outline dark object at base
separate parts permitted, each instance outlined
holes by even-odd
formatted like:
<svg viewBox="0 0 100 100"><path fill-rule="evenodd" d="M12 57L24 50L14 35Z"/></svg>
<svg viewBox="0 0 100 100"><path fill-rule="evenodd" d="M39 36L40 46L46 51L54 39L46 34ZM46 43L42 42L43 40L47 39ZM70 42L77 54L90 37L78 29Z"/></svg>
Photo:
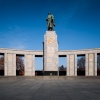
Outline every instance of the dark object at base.
<svg viewBox="0 0 100 100"><path fill-rule="evenodd" d="M97 70L97 76L100 76L100 70Z"/></svg>
<svg viewBox="0 0 100 100"><path fill-rule="evenodd" d="M43 76L43 71L35 71L35 76Z"/></svg>
<svg viewBox="0 0 100 100"><path fill-rule="evenodd" d="M59 71L59 76L66 76L66 71Z"/></svg>
<svg viewBox="0 0 100 100"><path fill-rule="evenodd" d="M0 70L0 76L4 76L4 70Z"/></svg>
<svg viewBox="0 0 100 100"><path fill-rule="evenodd" d="M57 76L58 75L58 71L44 71L43 75L46 76Z"/></svg>
<svg viewBox="0 0 100 100"><path fill-rule="evenodd" d="M77 75L81 76L85 76L85 70L77 70Z"/></svg>
<svg viewBox="0 0 100 100"><path fill-rule="evenodd" d="M24 71L16 70L16 76L24 76Z"/></svg>
<svg viewBox="0 0 100 100"><path fill-rule="evenodd" d="M58 74L58 72L56 71L35 71L35 76L57 76Z"/></svg>

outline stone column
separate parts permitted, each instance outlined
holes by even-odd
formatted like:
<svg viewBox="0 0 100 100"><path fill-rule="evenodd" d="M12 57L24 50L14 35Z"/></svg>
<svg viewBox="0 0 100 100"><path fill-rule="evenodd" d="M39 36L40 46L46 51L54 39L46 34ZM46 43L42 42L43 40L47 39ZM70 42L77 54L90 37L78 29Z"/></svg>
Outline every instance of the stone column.
<svg viewBox="0 0 100 100"><path fill-rule="evenodd" d="M75 76L77 76L77 54L75 54Z"/></svg>
<svg viewBox="0 0 100 100"><path fill-rule="evenodd" d="M13 73L16 77L16 54L13 54Z"/></svg>
<svg viewBox="0 0 100 100"><path fill-rule="evenodd" d="M89 54L89 76L94 76L94 54L90 53L92 54Z"/></svg>
<svg viewBox="0 0 100 100"><path fill-rule="evenodd" d="M85 76L88 76L89 75L89 71L88 68L89 70L88 63L88 54L85 54Z"/></svg>
<svg viewBox="0 0 100 100"><path fill-rule="evenodd" d="M69 60L70 73L70 76L75 76L75 55L70 55Z"/></svg>
<svg viewBox="0 0 100 100"><path fill-rule="evenodd" d="M46 34L44 36L44 71L58 71L58 47L57 36L55 32L56 31L46 31Z"/></svg>
<svg viewBox="0 0 100 100"><path fill-rule="evenodd" d="M25 76L35 76L35 69L34 64L35 60L34 62L35 56L34 55L26 54L25 57Z"/></svg>
<svg viewBox="0 0 100 100"><path fill-rule="evenodd" d="M6 55L4 56L8 58L7 59L6 62L7 60L7 65L5 66L7 66L5 74L7 74L7 76L16 76L16 54L9 54L11 53L7 54L7 57ZM5 59L6 59L6 58L5 57Z"/></svg>
<svg viewBox="0 0 100 100"><path fill-rule="evenodd" d="M4 56L4 76L7 76L7 53L5 53Z"/></svg>
<svg viewBox="0 0 100 100"><path fill-rule="evenodd" d="M95 69L95 76L97 76L97 53L95 53L95 67L94 65Z"/></svg>
<svg viewBox="0 0 100 100"><path fill-rule="evenodd" d="M67 72L67 76L70 76L70 71L69 60L69 55L67 55L67 69L66 67Z"/></svg>

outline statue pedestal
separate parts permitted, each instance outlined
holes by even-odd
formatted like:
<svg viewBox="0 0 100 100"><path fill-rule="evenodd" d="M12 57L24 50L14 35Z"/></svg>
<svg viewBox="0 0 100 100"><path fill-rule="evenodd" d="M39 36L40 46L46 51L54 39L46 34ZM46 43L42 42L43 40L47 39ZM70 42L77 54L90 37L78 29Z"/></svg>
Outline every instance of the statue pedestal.
<svg viewBox="0 0 100 100"><path fill-rule="evenodd" d="M47 75L51 75L49 74L56 75L57 75L58 69L58 47L57 36L55 32L56 31L46 31L46 34L44 36L44 74Z"/></svg>

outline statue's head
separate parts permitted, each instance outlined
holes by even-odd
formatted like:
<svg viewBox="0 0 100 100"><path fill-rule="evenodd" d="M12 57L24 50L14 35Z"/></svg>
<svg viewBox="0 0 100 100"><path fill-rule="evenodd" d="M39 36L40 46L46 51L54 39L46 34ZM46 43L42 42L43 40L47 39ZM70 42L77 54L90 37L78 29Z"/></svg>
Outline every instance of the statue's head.
<svg viewBox="0 0 100 100"><path fill-rule="evenodd" d="M48 16L49 15L52 13L48 12Z"/></svg>

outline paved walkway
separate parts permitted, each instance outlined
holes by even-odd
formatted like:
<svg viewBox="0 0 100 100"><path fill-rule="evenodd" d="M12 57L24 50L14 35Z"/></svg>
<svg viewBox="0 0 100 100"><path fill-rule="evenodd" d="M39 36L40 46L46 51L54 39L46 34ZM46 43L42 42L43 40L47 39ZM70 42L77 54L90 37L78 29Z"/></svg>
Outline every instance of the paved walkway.
<svg viewBox="0 0 100 100"><path fill-rule="evenodd" d="M54 78L45 79L23 78L0 78L0 100L100 100L100 79L77 79L71 78L67 79L61 78L60 79Z"/></svg>

